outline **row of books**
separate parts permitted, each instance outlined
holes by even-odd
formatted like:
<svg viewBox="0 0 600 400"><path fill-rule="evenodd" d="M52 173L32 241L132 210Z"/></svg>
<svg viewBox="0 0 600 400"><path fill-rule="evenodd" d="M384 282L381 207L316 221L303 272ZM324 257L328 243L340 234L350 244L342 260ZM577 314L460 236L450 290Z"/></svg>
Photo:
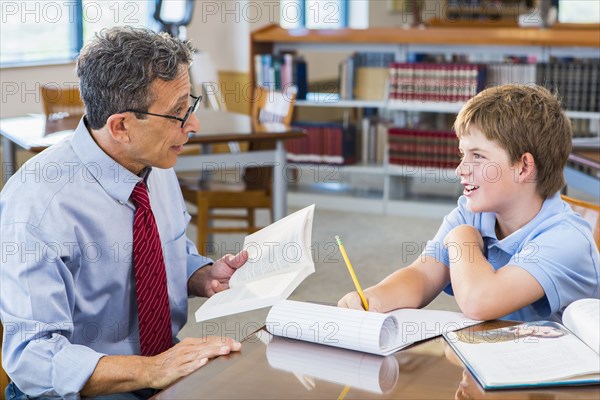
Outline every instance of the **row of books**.
<svg viewBox="0 0 600 400"><path fill-rule="evenodd" d="M600 61L587 59L567 62L559 61L546 63L528 64L496 63L487 63L487 72L486 87L511 83L527 85L534 83L544 86L553 92L558 93L565 109L573 111L579 111L600 112L600 106Z"/></svg>
<svg viewBox="0 0 600 400"><path fill-rule="evenodd" d="M306 99L306 95L308 91L307 65L305 60L300 56L288 53L276 55L268 54L257 54L254 58L255 81L257 85L274 89L279 90L285 89L294 84L297 88L297 99Z"/></svg>
<svg viewBox="0 0 600 400"><path fill-rule="evenodd" d="M460 162L460 154L458 150L458 140L454 132L448 131L439 131L419 130L408 128L403 128L391 127L388 131L388 140L389 164L442 168L456 168Z"/></svg>
<svg viewBox="0 0 600 400"><path fill-rule="evenodd" d="M340 123L318 123L301 122L292 124L293 126L306 130L306 137L287 140L285 143L288 161L295 163L308 163L342 165L351 164L356 163L356 148L357 148L355 127L352 125L344 125Z"/></svg>
<svg viewBox="0 0 600 400"><path fill-rule="evenodd" d="M389 100L409 100L451 102L466 101L485 87L486 66L481 64L427 63L392 63L389 68Z"/></svg>
<svg viewBox="0 0 600 400"><path fill-rule="evenodd" d="M584 60L580 62L560 62L540 63L536 65L536 83L546 86L550 90L558 93L566 110L579 111L600 112L600 60L596 59L594 60Z"/></svg>

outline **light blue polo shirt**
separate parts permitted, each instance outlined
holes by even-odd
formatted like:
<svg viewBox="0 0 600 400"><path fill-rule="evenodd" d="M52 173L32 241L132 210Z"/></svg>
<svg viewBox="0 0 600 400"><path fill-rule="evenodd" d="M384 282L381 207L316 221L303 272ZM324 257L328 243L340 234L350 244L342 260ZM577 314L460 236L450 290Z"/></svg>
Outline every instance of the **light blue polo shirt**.
<svg viewBox="0 0 600 400"><path fill-rule="evenodd" d="M444 220L435 237L427 243L423 255L432 256L446 265L450 265L448 251L443 245L444 238L455 227L465 224L473 226L481 233L484 241L484 251L487 259L496 270L508 265L518 266L529 272L541 285L545 293L543 298L502 318L523 321L548 320L560 321L564 310L573 301L584 298L600 298L599 283L600 264L598 249L593 238L591 225L575 212L560 197L558 192L545 200L539 213L525 226L501 240L497 239L495 231L496 217L495 213L473 213L466 208L467 200L464 195L459 198L458 205ZM450 284L443 290L447 293L453 295L452 285Z"/></svg>

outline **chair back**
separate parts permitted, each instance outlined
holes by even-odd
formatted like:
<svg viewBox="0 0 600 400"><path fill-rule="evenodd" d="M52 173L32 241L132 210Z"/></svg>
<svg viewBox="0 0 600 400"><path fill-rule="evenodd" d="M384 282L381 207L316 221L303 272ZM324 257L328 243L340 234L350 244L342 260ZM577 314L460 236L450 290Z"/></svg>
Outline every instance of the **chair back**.
<svg viewBox="0 0 600 400"><path fill-rule="evenodd" d="M562 199L571 206L574 211L580 214L582 218L583 218L591 224L592 228L592 233L597 246L600 251L600 205L595 204L587 202L577 199L562 195Z"/></svg>
<svg viewBox="0 0 600 400"><path fill-rule="evenodd" d="M85 115L85 107L80 95L79 89L76 87L61 87L54 85L43 85L40 90L44 109L44 112L49 119L59 119L71 116L73 117Z"/></svg>
<svg viewBox="0 0 600 400"><path fill-rule="evenodd" d="M296 98L296 87L290 87L285 92L279 91L275 91L260 86L256 88L255 96L252 103L251 116L254 129L269 130L269 126L289 126L292 120L293 110ZM272 168L260 167L253 167L251 168L245 168L243 177L245 184L248 189L265 189L269 194L271 190ZM274 143L253 143L251 150L270 150L274 148Z"/></svg>
<svg viewBox="0 0 600 400"><path fill-rule="evenodd" d="M282 124L288 126L291 124L293 112L297 91L294 86L288 88L284 91L279 91L271 90L267 88L260 86L256 88L254 98L252 104L251 115L254 123L259 125L276 124Z"/></svg>

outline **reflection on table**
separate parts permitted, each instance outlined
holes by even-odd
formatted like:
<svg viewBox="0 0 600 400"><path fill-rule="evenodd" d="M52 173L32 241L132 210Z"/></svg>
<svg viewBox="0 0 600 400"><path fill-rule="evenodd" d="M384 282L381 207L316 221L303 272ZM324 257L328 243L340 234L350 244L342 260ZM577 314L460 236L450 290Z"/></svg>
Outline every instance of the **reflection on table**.
<svg viewBox="0 0 600 400"><path fill-rule="evenodd" d="M550 388L525 390L484 391L464 368L458 359L441 337L418 344L387 357L381 357L353 351L271 337L266 331L261 330L245 339L241 352L212 360L198 371L172 385L156 395L156 399L338 399L343 392L345 399L567 399L600 399L600 386ZM506 326L515 323L495 322L493 327Z"/></svg>
<svg viewBox="0 0 600 400"><path fill-rule="evenodd" d="M274 337L265 331L261 331L256 334L262 340L267 342L266 356L270 366L283 371L291 372L309 391L316 386L315 379L352 387L357 389L380 394L388 392L394 388L398 380L399 374L399 365L395 357L391 356L384 357L360 352L352 351L279 337Z"/></svg>

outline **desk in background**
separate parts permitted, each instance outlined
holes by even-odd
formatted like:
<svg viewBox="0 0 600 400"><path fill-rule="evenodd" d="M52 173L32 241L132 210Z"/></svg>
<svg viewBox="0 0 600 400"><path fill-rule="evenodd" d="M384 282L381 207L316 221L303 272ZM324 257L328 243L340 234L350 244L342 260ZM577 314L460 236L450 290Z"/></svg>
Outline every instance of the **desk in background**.
<svg viewBox="0 0 600 400"><path fill-rule="evenodd" d="M506 399L514 400L523 399L600 399L600 386L548 388L521 390L483 391L471 375L465 370L453 351L440 337L418 344L387 357L383 357L354 351L279 338L268 344L268 333L262 329L244 340L241 352L211 360L208 364L154 396L154 400L171 399L339 399L343 393L346 399ZM487 329L513 325L515 322L495 321L466 329Z"/></svg>
<svg viewBox="0 0 600 400"><path fill-rule="evenodd" d="M285 177L286 159L284 140L304 136L303 131L278 124L261 126L253 128L252 119L246 115L227 112L202 110L197 113L200 123L200 132L191 136L188 143L208 145L231 142L275 142L275 149L240 153L203 154L195 156L181 156L174 169L178 171L199 171L203 163L213 163L223 168L248 163L266 164L274 165L273 180L273 210L275 221L285 216L287 186ZM29 115L24 117L9 118L0 120L0 132L2 136L3 160L3 170L2 179L8 179L16 170L16 146L27 150L38 152L70 135L79 122L79 118L66 118L55 121L47 121L43 115Z"/></svg>
<svg viewBox="0 0 600 400"><path fill-rule="evenodd" d="M574 146L571 154L569 157L565 171L565 176L567 183L567 194L569 186L574 187L598 198L600 194L600 147L596 146Z"/></svg>

